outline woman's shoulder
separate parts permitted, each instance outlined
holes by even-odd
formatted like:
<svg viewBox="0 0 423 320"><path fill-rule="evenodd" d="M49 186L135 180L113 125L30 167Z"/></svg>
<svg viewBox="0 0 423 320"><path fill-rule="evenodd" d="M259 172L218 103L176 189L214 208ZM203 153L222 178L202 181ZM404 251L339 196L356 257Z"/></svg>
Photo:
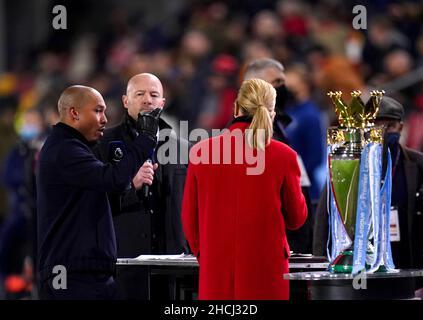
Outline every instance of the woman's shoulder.
<svg viewBox="0 0 423 320"><path fill-rule="evenodd" d="M268 146L270 152L274 152L280 154L282 154L286 156L297 157L297 154L291 147L284 143L274 139L271 139L271 141L269 145Z"/></svg>

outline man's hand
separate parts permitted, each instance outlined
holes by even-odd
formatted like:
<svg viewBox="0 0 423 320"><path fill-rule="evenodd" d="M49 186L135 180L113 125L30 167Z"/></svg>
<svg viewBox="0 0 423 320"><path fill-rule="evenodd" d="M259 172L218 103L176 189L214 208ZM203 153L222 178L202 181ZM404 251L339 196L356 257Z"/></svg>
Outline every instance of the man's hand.
<svg viewBox="0 0 423 320"><path fill-rule="evenodd" d="M162 111L162 108L157 108L149 112L144 113L140 113L138 116L137 125L137 130L140 134L144 134L145 135L157 143L157 134L159 126L158 123L160 115Z"/></svg>
<svg viewBox="0 0 423 320"><path fill-rule="evenodd" d="M154 171L158 168L158 164L156 162L153 166L152 162L146 161L140 168L139 170L133 179L133 183L134 187L138 190L145 184L152 185L154 177Z"/></svg>

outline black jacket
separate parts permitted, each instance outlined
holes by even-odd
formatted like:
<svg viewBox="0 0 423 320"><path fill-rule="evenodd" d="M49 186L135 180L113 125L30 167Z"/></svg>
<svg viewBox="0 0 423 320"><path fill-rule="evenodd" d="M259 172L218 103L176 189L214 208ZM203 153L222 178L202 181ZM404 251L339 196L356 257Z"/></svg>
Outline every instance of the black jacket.
<svg viewBox="0 0 423 320"><path fill-rule="evenodd" d="M423 189L423 154L407 148L402 147L402 151L404 155L403 163L407 187L407 193L408 201L407 206L408 230L400 230L400 233L407 232L409 241L408 246L411 264L409 267L419 268L423 268L423 199L422 195ZM326 200L327 198L327 191L325 187L320 199L316 212L316 216L314 228L313 249L313 255L326 256L326 250L328 235L328 217ZM395 188L394 184L392 187Z"/></svg>
<svg viewBox="0 0 423 320"><path fill-rule="evenodd" d="M107 197L107 192L117 192L125 190L140 166L154 147L154 142L141 135L132 144L128 145L125 159L115 165L104 164L95 157L90 148L88 143L81 133L69 126L59 122L53 129L46 141L40 153L37 174L38 244L38 256L41 281L52 275L52 268L57 265L64 265L68 271L83 271L100 270L106 272L113 272L116 260L116 246L110 206Z"/></svg>
<svg viewBox="0 0 423 320"><path fill-rule="evenodd" d="M160 163L154 175L153 185L149 188L151 193L148 198L144 197L142 190L136 191L133 187L123 193L110 193L109 198L111 202L117 239L118 257L135 257L141 254L178 254L189 251L183 232L180 214L187 167L187 161L181 164L180 152L188 152L190 146L188 141L179 139L171 128L164 120L160 119L159 126L161 135L159 144L153 157ZM134 121L126 114L121 124L113 128L107 129L96 152L100 159L106 162L111 161L116 161L114 146L123 144L123 160L126 156L125 152L126 146L135 138L134 127ZM177 162L164 164L164 156L174 156L176 150L169 149L170 154L165 155L162 151L166 150L167 146L177 147Z"/></svg>

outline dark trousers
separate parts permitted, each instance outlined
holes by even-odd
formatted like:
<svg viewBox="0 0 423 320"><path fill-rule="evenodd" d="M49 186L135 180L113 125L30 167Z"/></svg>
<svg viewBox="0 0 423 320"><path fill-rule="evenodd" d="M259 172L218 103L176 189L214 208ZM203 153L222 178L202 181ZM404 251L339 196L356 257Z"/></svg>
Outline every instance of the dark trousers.
<svg viewBox="0 0 423 320"><path fill-rule="evenodd" d="M40 299L45 300L113 300L118 299L117 292L117 288L113 277L107 274L101 273L70 273L67 275L66 288L54 288L54 278L50 278L41 283L39 289Z"/></svg>

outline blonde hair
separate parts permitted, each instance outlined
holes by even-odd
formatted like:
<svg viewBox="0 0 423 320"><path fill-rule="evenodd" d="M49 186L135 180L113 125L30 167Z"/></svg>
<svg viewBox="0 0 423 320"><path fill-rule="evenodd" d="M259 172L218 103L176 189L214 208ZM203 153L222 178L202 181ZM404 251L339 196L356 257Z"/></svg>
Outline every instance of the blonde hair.
<svg viewBox="0 0 423 320"><path fill-rule="evenodd" d="M247 143L253 148L264 150L265 146L269 143L273 133L273 122L276 92L272 85L263 80L257 79L250 79L243 82L239 90L235 105L235 109L239 108L240 112L244 115L252 117L252 121L246 133Z"/></svg>

